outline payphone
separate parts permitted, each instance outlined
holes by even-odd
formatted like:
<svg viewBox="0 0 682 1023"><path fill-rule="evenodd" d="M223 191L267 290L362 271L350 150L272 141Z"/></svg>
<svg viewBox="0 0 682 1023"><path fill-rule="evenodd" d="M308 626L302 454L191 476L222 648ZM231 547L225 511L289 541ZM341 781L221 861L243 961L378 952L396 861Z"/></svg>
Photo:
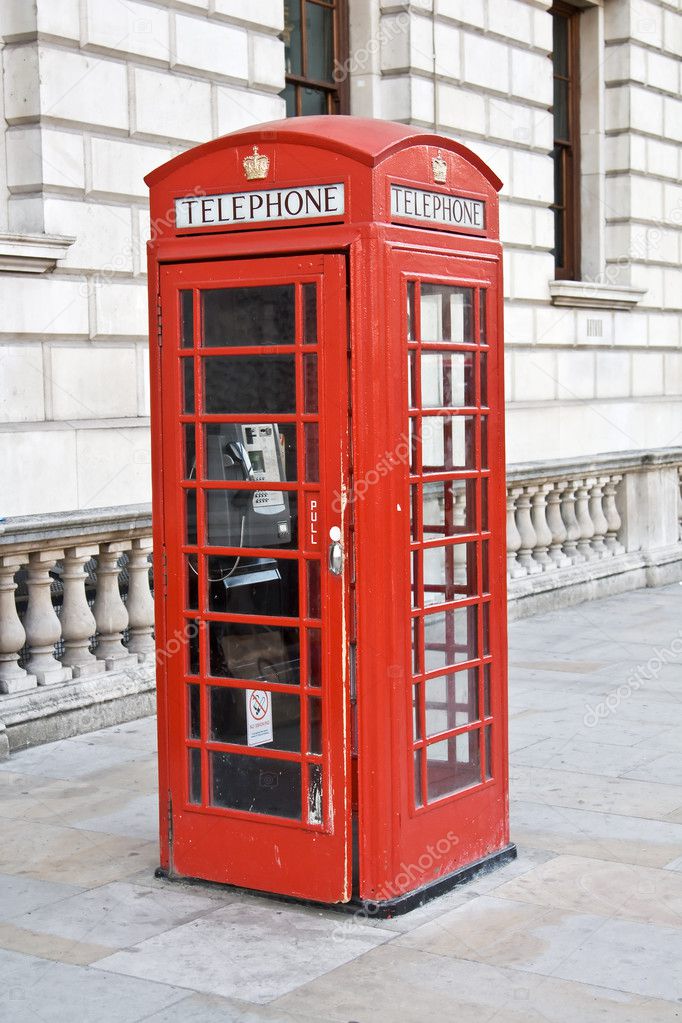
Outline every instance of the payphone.
<svg viewBox="0 0 682 1023"><path fill-rule="evenodd" d="M391 916L515 854L509 839L506 718L506 523L501 260L496 176L476 155L454 140L388 122L331 116L295 118L240 131L182 154L150 175L153 239L149 246L152 406L155 548L156 626L158 673L161 872L166 876L199 878ZM184 638L166 657L175 636Z"/></svg>

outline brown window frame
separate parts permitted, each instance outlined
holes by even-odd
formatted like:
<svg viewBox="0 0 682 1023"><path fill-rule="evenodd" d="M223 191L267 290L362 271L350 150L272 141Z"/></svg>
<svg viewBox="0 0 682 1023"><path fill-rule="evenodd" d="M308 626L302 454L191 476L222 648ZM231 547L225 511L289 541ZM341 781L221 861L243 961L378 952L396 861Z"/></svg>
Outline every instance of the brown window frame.
<svg viewBox="0 0 682 1023"><path fill-rule="evenodd" d="M554 213L555 233L555 275L557 279L580 280L580 226L581 220L580 197L580 64L579 60L580 38L580 10L561 0L555 0L549 12L555 22L558 17L566 21L567 54L567 75L557 75L557 64L553 54L553 80L564 80L567 84L567 120L568 130L566 138L558 138L556 113L554 113L553 156L555 167L554 201L551 206ZM562 250L556 244L558 221L561 225ZM557 180L561 181L561 191L557 187ZM563 201L558 201L560 194Z"/></svg>
<svg viewBox="0 0 682 1023"><path fill-rule="evenodd" d="M326 98L326 112L330 114L349 114L349 82L346 70L349 52L348 0L287 0L291 5L299 7L301 31L301 53L302 75L285 74L286 85L293 85L295 92L296 116L301 116L303 91L306 87L324 91ZM330 80L322 81L307 76L307 34L305 14L308 5L321 7L333 11L333 27L332 68ZM337 68L344 68L344 73L338 76L338 81L332 76Z"/></svg>

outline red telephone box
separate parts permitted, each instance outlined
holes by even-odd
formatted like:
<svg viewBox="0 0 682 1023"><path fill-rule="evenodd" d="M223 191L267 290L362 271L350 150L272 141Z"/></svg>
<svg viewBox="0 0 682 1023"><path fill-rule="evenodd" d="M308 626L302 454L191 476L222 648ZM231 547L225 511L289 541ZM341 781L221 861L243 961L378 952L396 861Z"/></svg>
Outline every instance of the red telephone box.
<svg viewBox="0 0 682 1023"><path fill-rule="evenodd" d="M474 154L455 141L389 122L332 116L296 118L240 131L188 151L150 174L152 231L149 255L152 350L152 414L162 871L325 903L366 903L385 915L411 907L478 870L516 854L508 835L506 680L505 519L501 249L498 239L498 179Z"/></svg>

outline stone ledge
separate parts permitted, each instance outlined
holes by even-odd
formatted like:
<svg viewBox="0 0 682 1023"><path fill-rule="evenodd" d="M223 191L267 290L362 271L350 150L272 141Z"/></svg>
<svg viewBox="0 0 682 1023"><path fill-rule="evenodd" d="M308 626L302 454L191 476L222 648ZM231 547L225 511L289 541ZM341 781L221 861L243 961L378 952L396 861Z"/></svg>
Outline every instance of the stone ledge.
<svg viewBox="0 0 682 1023"><path fill-rule="evenodd" d="M665 585L682 580L682 542L671 546L655 550L626 553L614 557L511 581L508 585L508 618L512 621L533 615L641 588Z"/></svg>
<svg viewBox="0 0 682 1023"><path fill-rule="evenodd" d="M74 237L43 235L19 234L0 234L0 272L12 272L40 274L54 269L58 261L66 256L68 249L75 241Z"/></svg>
<svg viewBox="0 0 682 1023"><path fill-rule="evenodd" d="M606 285L583 281L554 280L549 282L549 288L552 304L556 306L562 306L624 310L631 309L640 302L646 293L646 290L623 285Z"/></svg>
<svg viewBox="0 0 682 1023"><path fill-rule="evenodd" d="M65 738L155 713L155 662L151 660L125 670L107 672L93 677L38 688L12 695L0 697L0 760L5 759L12 752L28 747Z"/></svg>

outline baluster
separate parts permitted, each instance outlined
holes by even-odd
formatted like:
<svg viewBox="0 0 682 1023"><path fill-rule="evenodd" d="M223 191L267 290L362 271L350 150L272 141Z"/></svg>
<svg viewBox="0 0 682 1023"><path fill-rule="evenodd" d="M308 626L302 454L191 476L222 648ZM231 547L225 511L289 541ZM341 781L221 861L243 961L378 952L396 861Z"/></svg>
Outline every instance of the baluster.
<svg viewBox="0 0 682 1023"><path fill-rule="evenodd" d="M155 648L153 636L154 616L154 606L149 583L149 556L152 546L151 538L139 538L133 540L128 565L128 599L127 606L130 634L128 645L128 651L137 655L141 662L153 657Z"/></svg>
<svg viewBox="0 0 682 1023"><path fill-rule="evenodd" d="M530 575L537 574L542 571L542 566L535 561L532 556L536 543L536 535L530 513L531 499L537 488L533 486L524 486L517 499L516 523L521 539L521 544L517 556L518 561Z"/></svg>
<svg viewBox="0 0 682 1023"><path fill-rule="evenodd" d="M606 481L603 488L604 497L603 502L603 509L608 525L605 541L606 546L613 556L623 553L625 549L618 539L618 533L621 527L621 519L617 509L615 497L618 485L622 479L622 475L611 475Z"/></svg>
<svg viewBox="0 0 682 1023"><path fill-rule="evenodd" d="M562 547L567 539L567 530L561 515L561 495L567 485L567 481L560 481L552 485L547 495L547 510L546 514L547 522L552 538L548 553L553 562L558 568L571 566L571 559L563 552Z"/></svg>
<svg viewBox="0 0 682 1023"><path fill-rule="evenodd" d="M581 528L576 517L576 491L580 484L580 480L574 480L566 483L565 488L561 496L561 515L566 531L566 539L563 546L564 553L573 565L581 563L586 559L577 549L577 543L581 536Z"/></svg>
<svg viewBox="0 0 682 1023"><path fill-rule="evenodd" d="M522 488L512 486L507 493L507 571L510 579L525 577L527 573L526 568L517 561L517 553L522 545L521 536L516 524L515 513L516 502L518 497L522 492Z"/></svg>
<svg viewBox="0 0 682 1023"><path fill-rule="evenodd" d="M106 670L131 666L139 662L136 654L129 654L122 642L122 634L128 623L128 614L120 593L119 584L120 570L118 564L120 554L131 547L130 541L100 544L97 571L97 592L93 610L99 634L96 655L105 661Z"/></svg>
<svg viewBox="0 0 682 1023"><path fill-rule="evenodd" d="M37 685L36 676L29 673L18 664L19 654L25 643L25 631L17 612L15 596L16 584L14 576L26 559L16 555L2 555L0 559L0 693L10 694L33 688Z"/></svg>
<svg viewBox="0 0 682 1023"><path fill-rule="evenodd" d="M591 542L591 548L599 559L611 556L612 552L607 548L604 539L608 529L608 523L603 510L603 494L602 487L607 477L600 477L592 482L589 492L588 509L594 528L594 533Z"/></svg>
<svg viewBox="0 0 682 1023"><path fill-rule="evenodd" d="M598 556L592 548L590 542L594 534L594 525L588 507L588 493L594 481L590 479L578 481L575 495L575 509L576 517L580 530L580 536L577 543L577 549L585 561L595 560Z"/></svg>
<svg viewBox="0 0 682 1023"><path fill-rule="evenodd" d="M548 525L546 508L547 494L552 484L542 484L536 487L531 499L531 519L536 535L536 543L533 555L536 562L541 565L543 571L551 571L556 569L556 565L549 556L548 551L549 546L552 541L552 533Z"/></svg>
<svg viewBox="0 0 682 1023"><path fill-rule="evenodd" d="M72 677L71 669L62 665L56 657L54 648L61 636L61 625L52 603L50 571L64 555L63 551L48 550L32 552L29 556L28 569L28 603L24 623L29 652L29 659L26 666L27 671L36 676L39 685L46 685L65 681Z"/></svg>
<svg viewBox="0 0 682 1023"><path fill-rule="evenodd" d="M74 678L89 676L105 671L105 662L96 657L90 650L90 642L96 631L96 624L94 616L88 604L85 587L86 577L84 570L85 562L97 554L97 546L79 546L66 549L63 563L62 578L64 590L62 620L62 634L64 641L64 653L61 659L62 664L71 668Z"/></svg>

